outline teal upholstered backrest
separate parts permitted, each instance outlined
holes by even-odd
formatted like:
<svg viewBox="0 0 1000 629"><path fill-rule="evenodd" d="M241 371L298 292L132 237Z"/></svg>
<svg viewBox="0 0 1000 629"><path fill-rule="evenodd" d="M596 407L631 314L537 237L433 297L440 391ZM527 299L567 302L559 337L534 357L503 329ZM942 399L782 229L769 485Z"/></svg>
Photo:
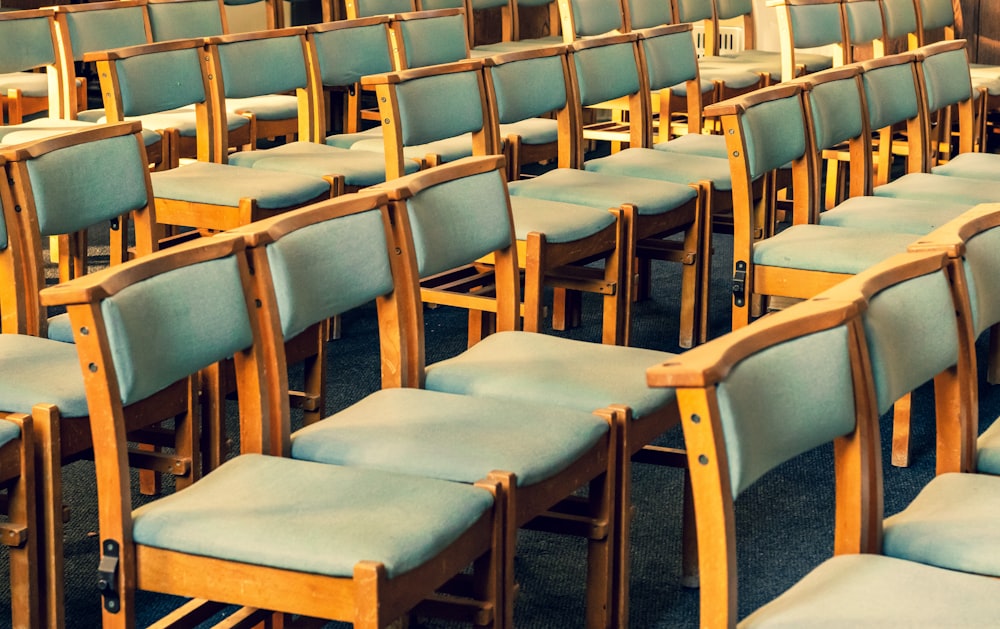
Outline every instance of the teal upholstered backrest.
<svg viewBox="0 0 1000 629"><path fill-rule="evenodd" d="M22 71L55 63L55 54L48 17L41 16L32 18L0 21L0 72L4 73Z"/></svg>
<svg viewBox="0 0 1000 629"><path fill-rule="evenodd" d="M481 130L484 125L483 104L479 73L473 70L428 76L398 84L397 89L401 133L403 146L411 146L458 136L467 133Z"/></svg>
<svg viewBox="0 0 1000 629"><path fill-rule="evenodd" d="M570 0L577 37L596 36L616 30L623 30L624 22L621 6L619 0Z"/></svg>
<svg viewBox="0 0 1000 629"><path fill-rule="evenodd" d="M639 41L645 56L650 89L654 91L669 88L693 79L698 75L697 55L690 31L683 31L648 38L642 37Z"/></svg>
<svg viewBox="0 0 1000 629"><path fill-rule="evenodd" d="M919 109L919 102L911 64L901 64L871 70L864 73L863 79L869 114L870 126L873 131L917 117Z"/></svg>
<svg viewBox="0 0 1000 629"><path fill-rule="evenodd" d="M101 305L123 403L127 405L145 398L186 376L230 356L251 345L252 337L237 261L231 256L173 270L137 283L104 300Z"/></svg>
<svg viewBox="0 0 1000 629"><path fill-rule="evenodd" d="M474 11L491 8L497 8L507 6L508 2L505 0L471 0L471 6Z"/></svg>
<svg viewBox="0 0 1000 629"><path fill-rule="evenodd" d="M371 16L410 12L415 9L411 0L359 0L355 2L359 13L354 17L367 17Z"/></svg>
<svg viewBox="0 0 1000 629"><path fill-rule="evenodd" d="M200 62L202 51L201 46L134 56L119 60L115 64L121 92L124 116L138 116L204 102L206 98Z"/></svg>
<svg viewBox="0 0 1000 629"><path fill-rule="evenodd" d="M973 96L972 91L969 64L965 48L943 52L930 56L921 61L926 87L926 92L929 112L934 112L948 106L969 100Z"/></svg>
<svg viewBox="0 0 1000 629"><path fill-rule="evenodd" d="M882 0L887 36L893 38L905 36L916 31L917 27L915 6L912 0Z"/></svg>
<svg viewBox="0 0 1000 629"><path fill-rule="evenodd" d="M817 84L807 92L813 124L814 138L818 149L831 148L850 139L860 136L864 129L863 105L858 83L854 77Z"/></svg>
<svg viewBox="0 0 1000 629"><path fill-rule="evenodd" d="M466 25L464 14L454 14L432 17L423 19L401 20L397 23L402 35L407 67L412 68L457 61L468 57Z"/></svg>
<svg viewBox="0 0 1000 629"><path fill-rule="evenodd" d="M752 0L715 0L717 13L720 20L733 18L751 14L753 10L753 5Z"/></svg>
<svg viewBox="0 0 1000 629"><path fill-rule="evenodd" d="M223 43L218 46L226 98L243 98L283 92L305 87L307 83L305 58L301 37L294 35Z"/></svg>
<svg viewBox="0 0 1000 629"><path fill-rule="evenodd" d="M497 108L500 122L504 124L532 118L565 107L567 100L567 88L562 55L556 55L511 62L488 68L495 91Z"/></svg>
<svg viewBox="0 0 1000 629"><path fill-rule="evenodd" d="M154 2L147 5L152 35L154 41L216 36L224 34L222 19L218 0L194 0L183 2Z"/></svg>
<svg viewBox="0 0 1000 629"><path fill-rule="evenodd" d="M781 343L752 355L736 365L718 386L719 408L734 498L766 472L791 458L852 431L855 425L854 393L848 347L848 330L841 326Z"/></svg>
<svg viewBox="0 0 1000 629"><path fill-rule="evenodd" d="M791 30L796 48L806 48L823 46L842 42L842 37L840 15L840 2L828 3L830 4L791 5L787 7L791 24Z"/></svg>
<svg viewBox="0 0 1000 629"><path fill-rule="evenodd" d="M629 26L631 30L636 30L674 23L672 8L669 2L665 2L661 0L627 0L629 15Z"/></svg>
<svg viewBox="0 0 1000 629"><path fill-rule="evenodd" d="M886 413L900 397L918 387L958 361L958 330L954 304L948 280L944 272L936 272L899 283L871 297L863 319L872 367L879 413Z"/></svg>
<svg viewBox="0 0 1000 629"><path fill-rule="evenodd" d="M85 53L148 43L148 38L145 28L145 14L143 6L128 6L120 8L65 13L68 26L74 59L81 60Z"/></svg>
<svg viewBox="0 0 1000 629"><path fill-rule="evenodd" d="M283 335L287 339L292 338L313 324L371 301L390 292L393 286L381 211L374 210L329 220L302 228L288 234L267 246L267 255L276 294Z"/></svg>
<svg viewBox="0 0 1000 629"><path fill-rule="evenodd" d="M358 82L362 76L393 71L392 59L390 55L385 24L376 24L321 32L314 32L310 34L316 50L323 84L327 86L346 86Z"/></svg>
<svg viewBox="0 0 1000 629"><path fill-rule="evenodd" d="M918 0L920 8L922 25L924 30L928 30L950 26L954 25L955 19L955 15L952 0Z"/></svg>
<svg viewBox="0 0 1000 629"><path fill-rule="evenodd" d="M464 8L464 2L461 0L422 0L420 4L421 10L427 11L441 9L460 8Z"/></svg>
<svg viewBox="0 0 1000 629"><path fill-rule="evenodd" d="M975 235L966 242L965 266L972 304L973 326L977 336L996 323L1000 322L1000 295L995 288L997 280L1000 275L1000 228L994 228Z"/></svg>
<svg viewBox="0 0 1000 629"><path fill-rule="evenodd" d="M883 27L880 4L880 0L856 0L849 2L845 2L844 7L846 11L849 39L854 45L866 44L883 37Z"/></svg>
<svg viewBox="0 0 1000 629"><path fill-rule="evenodd" d="M713 14L713 0L677 0L677 11L676 22L681 23L697 22L707 19L711 19Z"/></svg>
<svg viewBox="0 0 1000 629"><path fill-rule="evenodd" d="M805 155L805 120L798 94L764 102L748 108L740 118L740 122L746 145L746 158L750 168L751 177L755 178L767 172L781 167Z"/></svg>
<svg viewBox="0 0 1000 629"><path fill-rule="evenodd" d="M146 160L135 137L128 135L78 144L50 152L28 161L26 165L35 202L39 229L42 236L71 233L144 207L148 200L146 184Z"/></svg>
<svg viewBox="0 0 1000 629"><path fill-rule="evenodd" d="M571 53L571 59L575 66L580 100L585 107L638 92L640 88L640 78L635 58L634 45L630 43L615 44L585 48Z"/></svg>
<svg viewBox="0 0 1000 629"><path fill-rule="evenodd" d="M454 180L425 189L406 202L412 229L418 270L421 277L431 275L472 262L490 253L509 246L512 242L508 203L503 176L499 169Z"/></svg>

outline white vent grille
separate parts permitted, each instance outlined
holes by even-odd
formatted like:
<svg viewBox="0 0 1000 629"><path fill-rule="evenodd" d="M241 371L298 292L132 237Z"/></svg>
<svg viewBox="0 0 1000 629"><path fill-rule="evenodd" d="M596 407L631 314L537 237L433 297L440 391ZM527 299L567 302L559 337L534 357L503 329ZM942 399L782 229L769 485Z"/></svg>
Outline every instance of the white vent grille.
<svg viewBox="0 0 1000 629"><path fill-rule="evenodd" d="M719 53L723 54L740 52L744 50L744 32L742 27L722 26L720 29L720 44ZM697 55L701 58L705 53L705 38L704 27L701 25L693 25L692 34L694 38Z"/></svg>

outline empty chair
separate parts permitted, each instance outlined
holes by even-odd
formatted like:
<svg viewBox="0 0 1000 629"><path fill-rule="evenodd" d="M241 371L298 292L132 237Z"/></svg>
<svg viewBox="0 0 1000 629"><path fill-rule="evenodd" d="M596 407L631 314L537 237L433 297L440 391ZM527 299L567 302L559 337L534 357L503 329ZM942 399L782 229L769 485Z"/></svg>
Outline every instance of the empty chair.
<svg viewBox="0 0 1000 629"><path fill-rule="evenodd" d="M385 627L473 562L486 611L484 625L495 625L489 613L503 602L497 592L502 549L497 483L484 481L475 486L294 460L281 456L279 445L271 441L271 427L289 425L271 402L277 372L264 368L257 308L245 290L252 278L241 236L221 236L182 245L80 283L48 289L45 302L68 307L82 363L94 365L87 379L87 400L95 442L94 458L99 484L104 626L129 626L135 622L137 589L301 615L348 621L359 627ZM235 360L242 422L241 454L189 487L133 511L126 462L124 423L132 410L174 389L195 390L197 371L229 356ZM246 587L247 582L270 583L267 587ZM171 306L185 299L183 313ZM184 418L194 411L189 407L178 412ZM163 570L166 561L178 569Z"/></svg>
<svg viewBox="0 0 1000 629"><path fill-rule="evenodd" d="M650 368L648 380L652 387L670 387L676 391L687 447L697 517L702 627L734 627L737 622L736 525L733 503L753 482L786 461L819 445L832 443L836 491L833 557L821 563L790 589L743 620L739 626L889 626L894 624L986 626L1000 613L996 600L997 581L880 555L882 478L871 372L861 348L864 342L860 317L864 302L823 299L804 302L690 351L672 361ZM938 280L944 282L940 256L930 256ZM914 285L920 287L928 265L924 263ZM760 396L763 388L773 394Z"/></svg>
<svg viewBox="0 0 1000 629"><path fill-rule="evenodd" d="M430 11L426 10L393 15L388 25L390 40L394 58L393 67L398 70L450 62L469 57L469 50L467 26L464 12L460 9L445 8Z"/></svg>
<svg viewBox="0 0 1000 629"><path fill-rule="evenodd" d="M146 0L152 38L154 42L170 40L223 35L228 31L224 2L220 0L154 0L150 2Z"/></svg>

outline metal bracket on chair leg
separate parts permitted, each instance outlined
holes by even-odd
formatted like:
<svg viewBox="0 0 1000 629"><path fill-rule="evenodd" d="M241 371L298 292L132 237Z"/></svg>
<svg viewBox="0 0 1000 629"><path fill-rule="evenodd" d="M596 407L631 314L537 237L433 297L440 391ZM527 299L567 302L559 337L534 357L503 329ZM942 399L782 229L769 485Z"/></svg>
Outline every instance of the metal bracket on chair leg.
<svg viewBox="0 0 1000 629"><path fill-rule="evenodd" d="M120 612L120 600L117 588L117 575L119 564L119 543L114 540L103 540L102 545L102 555L98 570L98 589L101 593L104 603L104 607L108 612L115 613Z"/></svg>
<svg viewBox="0 0 1000 629"><path fill-rule="evenodd" d="M745 303L746 276L747 266L746 262L742 261L737 261L735 267L735 271L732 282L732 290L734 305L738 307L743 307Z"/></svg>

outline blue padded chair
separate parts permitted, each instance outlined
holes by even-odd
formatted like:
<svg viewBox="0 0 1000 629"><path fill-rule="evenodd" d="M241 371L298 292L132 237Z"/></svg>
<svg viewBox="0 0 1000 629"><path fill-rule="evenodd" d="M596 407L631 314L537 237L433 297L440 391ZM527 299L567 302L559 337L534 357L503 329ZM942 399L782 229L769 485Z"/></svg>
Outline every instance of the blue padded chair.
<svg viewBox="0 0 1000 629"><path fill-rule="evenodd" d="M625 225L618 208L602 209L576 204L513 196L514 225L520 252L519 259L525 274L524 307L525 329L536 331L541 327L543 286L567 287L602 294L604 312L602 338L607 343L623 343L627 310L624 302L630 293L625 272L631 249L625 238ZM405 158L422 156L430 167L465 156L498 153L483 84L482 65L480 59L458 62L363 78L363 83L375 88L383 118L383 135L387 174L390 181L401 174ZM603 260L603 272L596 278L576 267ZM459 283L455 295L464 295L475 284ZM470 345L483 333L473 325L470 329Z"/></svg>
<svg viewBox="0 0 1000 629"><path fill-rule="evenodd" d="M443 198L464 209L464 225L457 213L450 213L449 232L467 234L467 246L474 246L478 234L491 243L493 238L468 203L469 191L485 185L502 185L498 158L483 158L392 181L393 196L406 196L392 216L373 207L371 198L336 200L240 230L249 240L262 307L280 322L280 336L266 348L281 348L304 328L374 300L378 301L384 388L334 414L291 435L291 457L330 464L418 475L470 484L486 476L502 478L510 512L505 515L507 544L514 549L516 529L552 510L581 484L590 484L589 501L593 533L588 536L591 556L590 626L607 626L609 613L614 519L611 513L615 469L615 410L609 409L593 414L545 405L519 404L427 391L405 385L406 363L420 359L405 352L413 341L423 346L422 306L416 288L407 284L389 227L429 210L440 212ZM506 566L504 590L509 597L514 590L513 565ZM272 362L283 373L284 356L280 351ZM513 272L512 250L507 250L507 264ZM496 613L508 615L512 609L499 607ZM328 290L337 285L350 286L350 290ZM316 264L315 253L322 253L323 262Z"/></svg>
<svg viewBox="0 0 1000 629"><path fill-rule="evenodd" d="M419 8L414 0L345 0L345 9L347 19L352 20L360 18L384 15L386 16L398 13L403 13L417 11Z"/></svg>
<svg viewBox="0 0 1000 629"><path fill-rule="evenodd" d="M223 35L228 32L225 4L222 0L155 0L151 2L147 1L147 11L151 30L152 40L156 42L177 39L185 39Z"/></svg>
<svg viewBox="0 0 1000 629"><path fill-rule="evenodd" d="M72 322L86 379L100 508L101 570L104 626L128 627L135 623L137 589L274 611L260 613L257 623L276 612L352 622L356 627L385 627L463 569L475 562L486 605L497 606L502 546L496 482L484 481L473 486L397 474L297 461L274 454L270 427L288 425L273 403L275 371L264 365L264 331L248 289L252 280L242 236L228 235L191 242L92 277L88 282L70 283L46 290L45 303L67 306ZM131 410L155 402L164 392L179 389L194 393L199 370L231 356L236 364L242 432L240 454L193 485L133 510L123 426ZM181 412L182 418L196 411L190 406Z"/></svg>
<svg viewBox="0 0 1000 629"><path fill-rule="evenodd" d="M698 543L701 572L701 627L735 627L738 619L735 500L756 480L787 460L820 445L833 443L837 501L833 558L822 562L786 592L740 621L739 627L763 627L931 625L988 626L999 613L998 581L879 555L882 508L880 450L870 371L861 348L864 342L860 315L864 302L823 299L804 302L690 351L672 361L649 369L648 381L652 387L668 387L676 391L688 450L698 527ZM921 257L938 268L937 280L947 285L941 273L941 256ZM762 388L773 394L760 396ZM757 574L740 577L767 578Z"/></svg>
<svg viewBox="0 0 1000 629"><path fill-rule="evenodd" d="M392 16L388 25L391 48L394 56L393 69L399 70L451 62L469 57L468 34L464 11L459 8L443 8L439 9L396 14Z"/></svg>
<svg viewBox="0 0 1000 629"><path fill-rule="evenodd" d="M505 140L504 146L513 151L520 144L519 139L508 134L548 111L557 111L555 122L562 128L559 138L560 166L535 177L511 182L509 188L512 195L592 206L596 208L620 207L626 220L626 242L640 244L637 253L645 266L652 257L676 261L684 264L681 300L681 331L679 345L687 347L698 341L704 333L704 311L701 299L700 271L704 252L700 246L701 207L698 187L681 184L590 172L571 166L570 156L575 154L582 138L571 122L582 112L569 84L567 62L564 46L498 55L484 60L487 93L495 132ZM669 244L661 236L684 233L684 242ZM630 314L625 313L626 326L630 325ZM625 332L625 345L630 337L628 327Z"/></svg>

